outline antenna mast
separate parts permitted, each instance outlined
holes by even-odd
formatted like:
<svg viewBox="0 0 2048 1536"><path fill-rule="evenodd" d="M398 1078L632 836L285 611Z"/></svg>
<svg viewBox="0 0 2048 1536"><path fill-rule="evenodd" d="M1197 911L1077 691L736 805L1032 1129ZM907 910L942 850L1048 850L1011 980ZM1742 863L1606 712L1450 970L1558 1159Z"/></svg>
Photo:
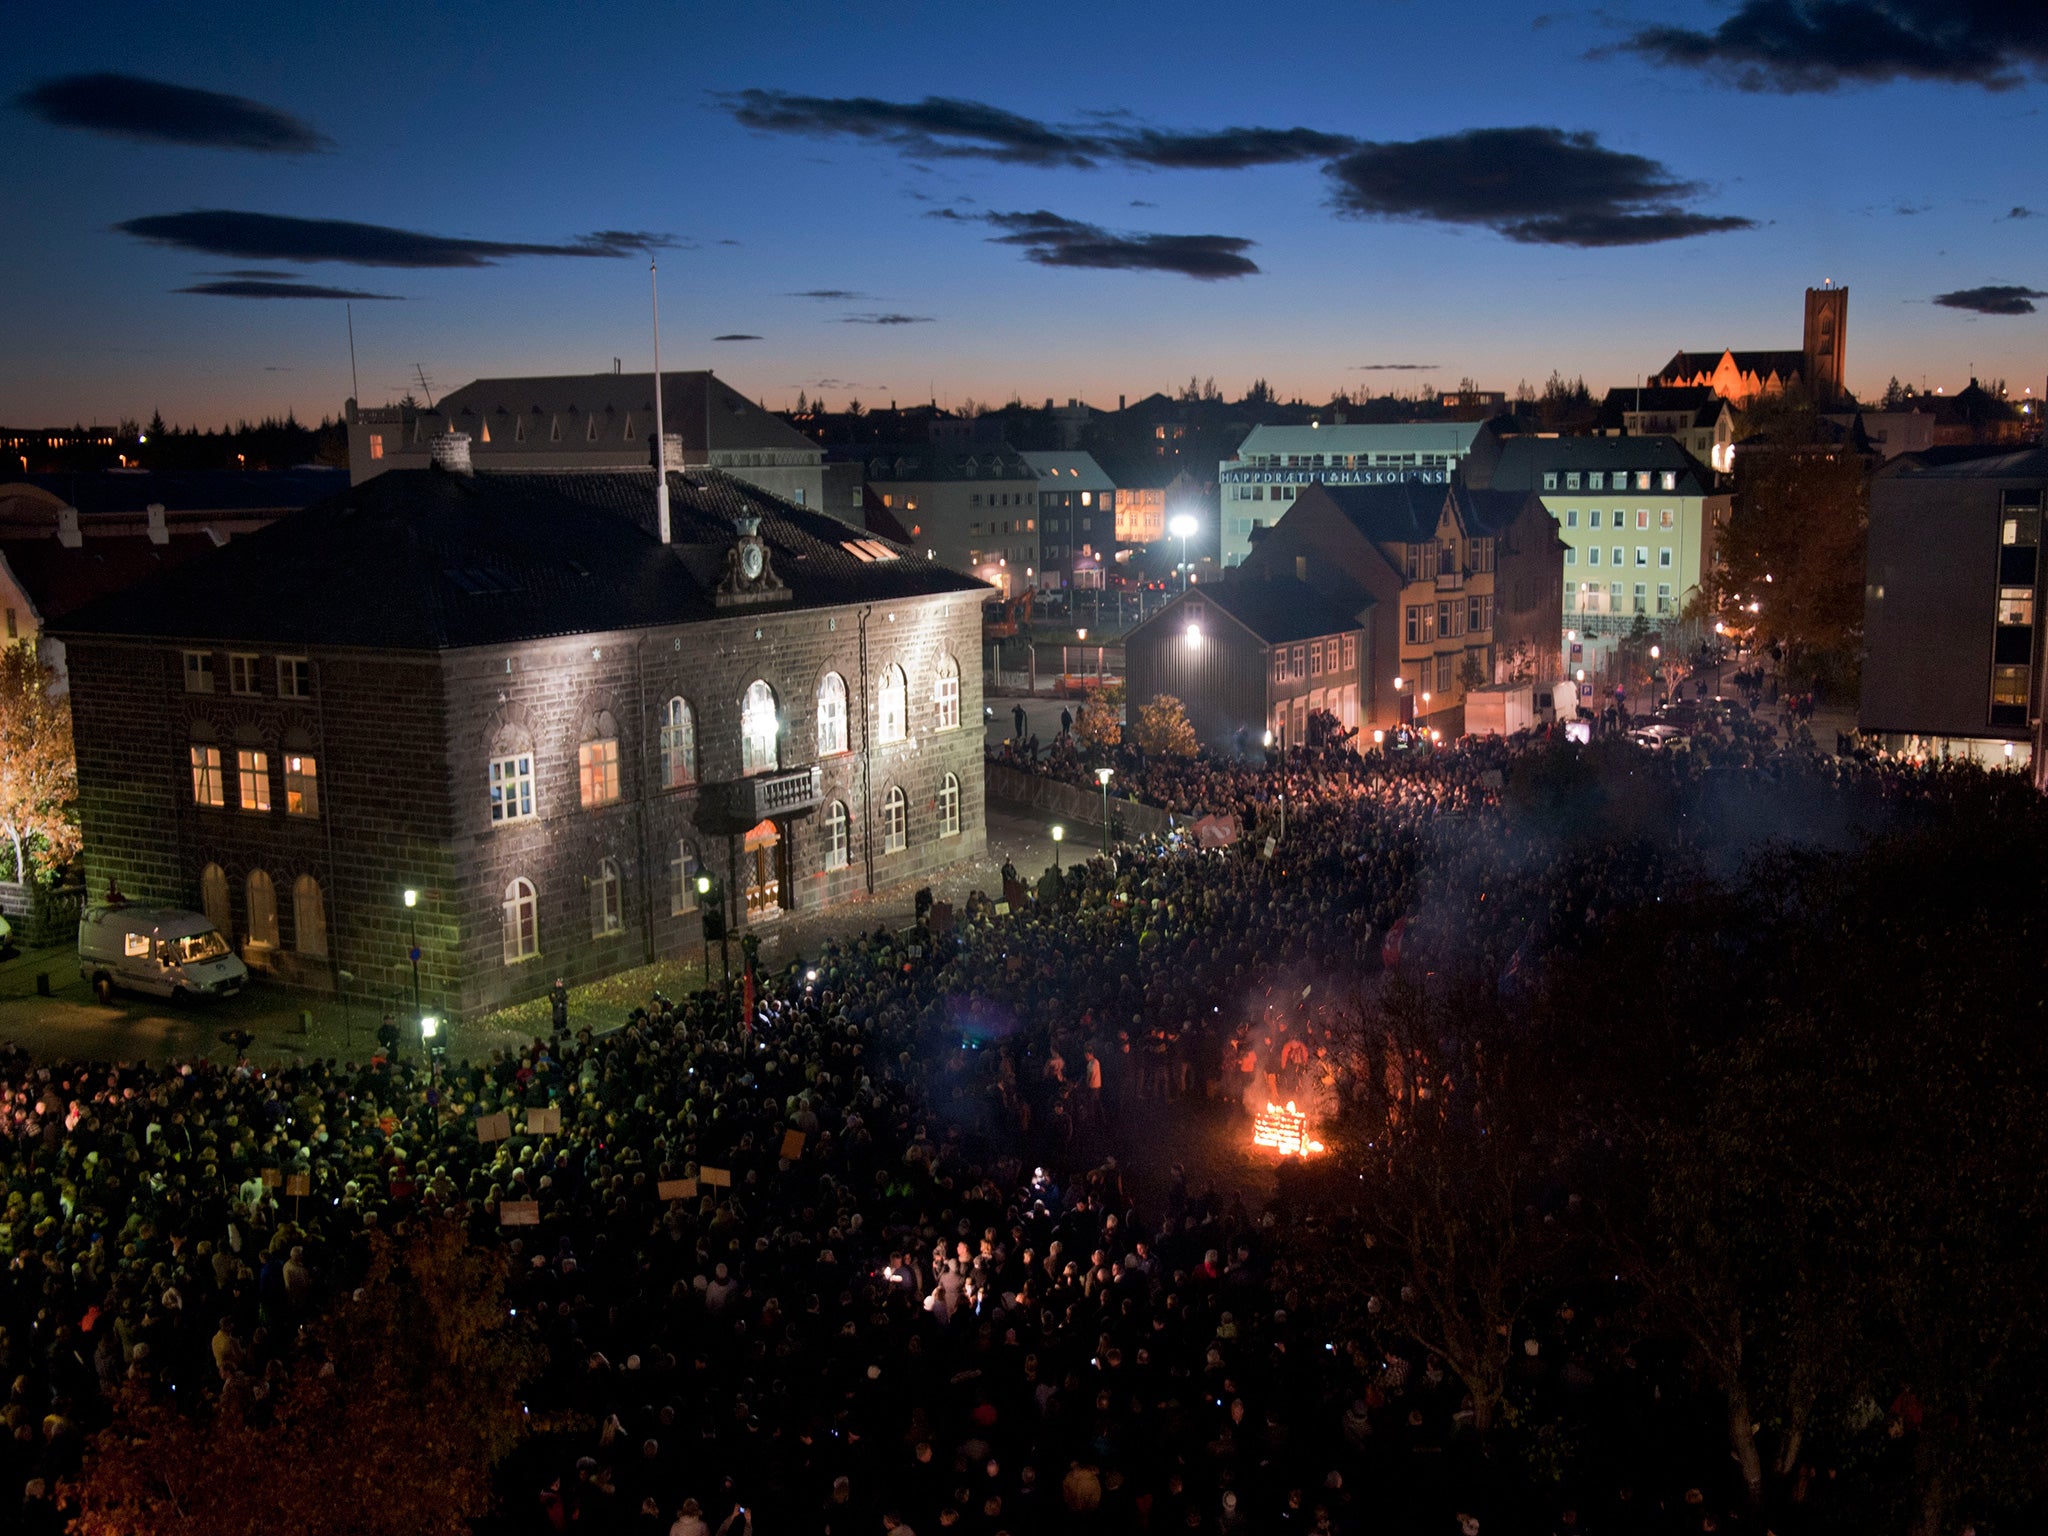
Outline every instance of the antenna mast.
<svg viewBox="0 0 2048 1536"><path fill-rule="evenodd" d="M650 260L650 288L653 323L656 495L658 535L664 546L671 541L671 519L669 490L666 477L666 455L662 400L662 382L659 346L658 264Z"/></svg>
<svg viewBox="0 0 2048 1536"><path fill-rule="evenodd" d="M345 312L351 363L351 379L352 395L360 404L361 400L357 375L356 356L353 338L352 319L352 304L345 304Z"/></svg>
<svg viewBox="0 0 2048 1536"><path fill-rule="evenodd" d="M432 411L435 407L431 386L421 366L416 361L415 371L421 385L422 391L426 396L428 409Z"/></svg>

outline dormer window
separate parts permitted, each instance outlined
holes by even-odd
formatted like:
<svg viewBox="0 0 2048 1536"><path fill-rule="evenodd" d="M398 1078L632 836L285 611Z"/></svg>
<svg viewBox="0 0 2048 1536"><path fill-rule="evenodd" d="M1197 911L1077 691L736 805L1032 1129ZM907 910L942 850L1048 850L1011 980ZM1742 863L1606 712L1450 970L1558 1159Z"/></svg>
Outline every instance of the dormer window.
<svg viewBox="0 0 2048 1536"><path fill-rule="evenodd" d="M587 420L586 441L595 442L598 438L598 423L594 415Z"/></svg>
<svg viewBox="0 0 2048 1536"><path fill-rule="evenodd" d="M559 417L551 417L550 441L559 442L561 438L561 430Z"/></svg>

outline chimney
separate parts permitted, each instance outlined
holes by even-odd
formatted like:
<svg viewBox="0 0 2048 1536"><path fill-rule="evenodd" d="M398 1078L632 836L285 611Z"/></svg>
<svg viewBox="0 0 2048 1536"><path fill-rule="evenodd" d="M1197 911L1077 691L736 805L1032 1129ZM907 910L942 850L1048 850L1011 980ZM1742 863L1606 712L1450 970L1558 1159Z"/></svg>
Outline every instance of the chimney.
<svg viewBox="0 0 2048 1536"><path fill-rule="evenodd" d="M168 545L168 536L166 517L166 510L163 504L153 503L146 507L148 536L151 543L158 545Z"/></svg>
<svg viewBox="0 0 2048 1536"><path fill-rule="evenodd" d="M1118 410L1121 414L1126 408L1126 399L1125 395L1120 392Z"/></svg>
<svg viewBox="0 0 2048 1536"><path fill-rule="evenodd" d="M57 536L61 546L70 549L77 549L81 547L82 541L78 509L66 506L58 510Z"/></svg>
<svg viewBox="0 0 2048 1536"><path fill-rule="evenodd" d="M449 431L435 436L429 443L432 467L448 472L464 475L473 474L470 435L461 432Z"/></svg>

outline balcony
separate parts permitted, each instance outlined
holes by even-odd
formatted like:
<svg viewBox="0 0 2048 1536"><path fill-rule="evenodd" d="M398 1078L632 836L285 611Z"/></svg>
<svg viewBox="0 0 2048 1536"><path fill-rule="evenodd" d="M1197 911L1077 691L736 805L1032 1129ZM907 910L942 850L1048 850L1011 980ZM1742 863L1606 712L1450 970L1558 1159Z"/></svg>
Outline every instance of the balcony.
<svg viewBox="0 0 2048 1536"><path fill-rule="evenodd" d="M1436 577L1436 591L1441 592L1453 592L1462 590L1466 574L1461 570L1439 571Z"/></svg>
<svg viewBox="0 0 2048 1536"><path fill-rule="evenodd" d="M742 833L766 819L804 813L815 809L822 802L822 774L818 765L808 765L706 786L696 819L702 831L730 834Z"/></svg>

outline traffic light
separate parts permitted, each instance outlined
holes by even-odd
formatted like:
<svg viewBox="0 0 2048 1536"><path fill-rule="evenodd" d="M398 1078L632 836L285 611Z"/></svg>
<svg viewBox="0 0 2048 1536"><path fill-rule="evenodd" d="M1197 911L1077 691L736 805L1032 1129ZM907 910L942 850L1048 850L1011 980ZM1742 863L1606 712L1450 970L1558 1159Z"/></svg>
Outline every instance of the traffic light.
<svg viewBox="0 0 2048 1536"><path fill-rule="evenodd" d="M700 874L696 880L702 917L702 930L705 941L724 940L727 935L724 885L716 875Z"/></svg>

